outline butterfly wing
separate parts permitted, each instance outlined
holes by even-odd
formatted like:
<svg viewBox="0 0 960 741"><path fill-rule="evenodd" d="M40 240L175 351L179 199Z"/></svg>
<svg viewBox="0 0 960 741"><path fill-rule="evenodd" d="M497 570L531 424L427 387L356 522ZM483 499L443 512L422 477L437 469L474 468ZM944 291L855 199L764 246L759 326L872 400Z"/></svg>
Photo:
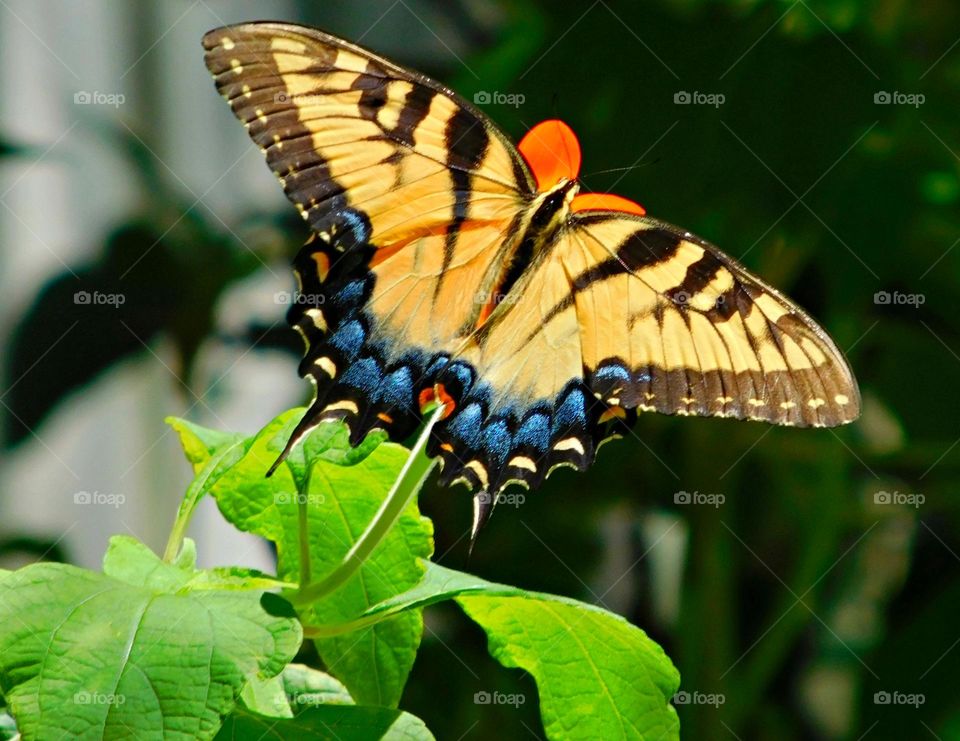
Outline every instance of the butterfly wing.
<svg viewBox="0 0 960 741"><path fill-rule="evenodd" d="M492 286L507 255L512 223L534 192L533 176L513 146L477 109L438 83L398 66L362 48L316 30L286 24L256 23L219 28L205 35L206 61L219 90L262 151L287 195L316 234L294 261L301 292L288 317L309 345L300 372L317 384L317 398L290 444L322 419L347 419L355 443L372 427L380 425L401 436L417 421L416 389L430 385L431 375L473 329L483 306L473 298Z"/></svg>
<svg viewBox="0 0 960 741"><path fill-rule="evenodd" d="M836 426L858 417L860 400L856 382L840 351L822 329L796 305L707 242L655 219L612 212L576 213L544 257L532 267L513 306L491 318L451 367L464 362L482 379L462 401L460 415L474 418L468 426L454 418L440 428L447 480L463 479L469 486L495 491L513 480L535 486L557 465L571 465L582 470L592 462L596 445L639 412L728 417L799 426Z"/></svg>

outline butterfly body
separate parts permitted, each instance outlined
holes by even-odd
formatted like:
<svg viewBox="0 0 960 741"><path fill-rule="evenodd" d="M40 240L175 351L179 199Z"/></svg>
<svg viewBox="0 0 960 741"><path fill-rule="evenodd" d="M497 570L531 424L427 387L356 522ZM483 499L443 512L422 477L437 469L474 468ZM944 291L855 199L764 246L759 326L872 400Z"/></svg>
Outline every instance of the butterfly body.
<svg viewBox="0 0 960 741"><path fill-rule="evenodd" d="M401 439L415 428L427 403L445 404L444 420L436 426L428 452L443 460L442 483L463 482L479 493L476 517L482 522L502 488L514 482L535 488L559 465L585 470L602 441L625 431L640 412L756 419L783 425L830 426L849 422L859 414L859 391L843 356L823 330L795 304L704 240L646 215L642 206L619 196L581 192L579 143L567 124L551 120L533 127L516 148L483 113L440 84L324 32L286 24L256 23L216 29L205 36L206 61L218 85L314 234L293 261L300 296L287 317L308 345L299 373L314 382L318 394L287 447L321 421L344 420L356 444L374 427Z"/></svg>

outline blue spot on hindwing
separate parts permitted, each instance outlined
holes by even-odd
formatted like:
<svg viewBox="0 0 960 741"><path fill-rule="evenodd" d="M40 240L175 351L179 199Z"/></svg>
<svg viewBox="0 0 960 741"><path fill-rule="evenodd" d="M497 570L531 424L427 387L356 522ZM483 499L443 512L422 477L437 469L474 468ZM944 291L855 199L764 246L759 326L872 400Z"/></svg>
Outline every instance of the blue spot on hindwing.
<svg viewBox="0 0 960 741"><path fill-rule="evenodd" d="M345 307L360 303L363 299L365 284L363 280L354 280L349 282L333 295L333 300L337 305Z"/></svg>
<svg viewBox="0 0 960 741"><path fill-rule="evenodd" d="M329 339L330 344L342 352L349 359L353 359L359 352L365 340L365 332L361 323L357 320L351 320L342 325Z"/></svg>
<svg viewBox="0 0 960 741"><path fill-rule="evenodd" d="M381 384L382 375L377 361L369 357L365 357L351 364L341 379L342 383L362 391L367 395L373 395Z"/></svg>
<svg viewBox="0 0 960 741"><path fill-rule="evenodd" d="M515 436L516 446L529 446L541 452L546 452L550 443L550 420L548 415L539 412L531 414L524 420Z"/></svg>
<svg viewBox="0 0 960 741"><path fill-rule="evenodd" d="M585 401L582 390L578 388L572 388L565 396L562 403L554 410L552 435L565 435L573 431L580 431L585 429L587 424Z"/></svg>
<svg viewBox="0 0 960 741"><path fill-rule="evenodd" d="M459 439L462 445L473 449L481 428L483 413L482 407L477 403L471 403L462 409L450 422L448 429L451 435Z"/></svg>
<svg viewBox="0 0 960 741"><path fill-rule="evenodd" d="M629 382L630 378L629 372L622 365L608 365L599 368L594 372L594 377L597 381L601 381L607 383L615 383L619 381L624 383Z"/></svg>
<svg viewBox="0 0 960 741"><path fill-rule="evenodd" d="M413 380L410 367L404 366L395 370L386 376L378 392L377 400L391 407L398 407L406 410L410 403L412 394Z"/></svg>
<svg viewBox="0 0 960 741"><path fill-rule="evenodd" d="M503 466L511 448L511 437L505 419L494 419L484 427L482 439L482 446L488 456L489 461L495 469Z"/></svg>
<svg viewBox="0 0 960 741"><path fill-rule="evenodd" d="M370 235L369 222L363 215L353 210L346 209L338 215L343 229L344 228L352 239L353 243L347 246L353 246L368 243Z"/></svg>

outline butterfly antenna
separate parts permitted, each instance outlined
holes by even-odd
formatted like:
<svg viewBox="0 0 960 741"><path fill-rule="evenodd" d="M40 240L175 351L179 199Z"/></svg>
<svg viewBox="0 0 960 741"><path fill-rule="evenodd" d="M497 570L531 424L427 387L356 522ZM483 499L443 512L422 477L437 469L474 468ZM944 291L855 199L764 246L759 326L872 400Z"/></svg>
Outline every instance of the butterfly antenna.
<svg viewBox="0 0 960 741"><path fill-rule="evenodd" d="M626 172L660 162L660 158L658 156L658 158L651 160L634 164L630 166L624 167L613 168L592 172L580 177L591 177L595 175L605 174L619 172Z"/></svg>

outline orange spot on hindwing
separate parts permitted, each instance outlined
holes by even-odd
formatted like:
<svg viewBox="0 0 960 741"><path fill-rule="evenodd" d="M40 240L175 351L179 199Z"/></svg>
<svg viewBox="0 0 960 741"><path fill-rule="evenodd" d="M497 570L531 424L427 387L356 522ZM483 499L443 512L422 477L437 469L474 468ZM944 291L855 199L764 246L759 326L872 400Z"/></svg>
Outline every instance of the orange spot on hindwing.
<svg viewBox="0 0 960 741"><path fill-rule="evenodd" d="M325 281L330 269L330 261L327 255L318 251L311 255L316 264L318 276L321 282Z"/></svg>
<svg viewBox="0 0 960 741"><path fill-rule="evenodd" d="M435 401L436 396L433 388L425 388L419 393L418 404L422 413L428 405Z"/></svg>
<svg viewBox="0 0 960 741"><path fill-rule="evenodd" d="M432 388L423 389L419 395L418 402L422 413L428 405L435 402L444 405L445 409L441 419L445 419L449 417L456 407L456 403L452 397L447 393L443 384L439 383Z"/></svg>

